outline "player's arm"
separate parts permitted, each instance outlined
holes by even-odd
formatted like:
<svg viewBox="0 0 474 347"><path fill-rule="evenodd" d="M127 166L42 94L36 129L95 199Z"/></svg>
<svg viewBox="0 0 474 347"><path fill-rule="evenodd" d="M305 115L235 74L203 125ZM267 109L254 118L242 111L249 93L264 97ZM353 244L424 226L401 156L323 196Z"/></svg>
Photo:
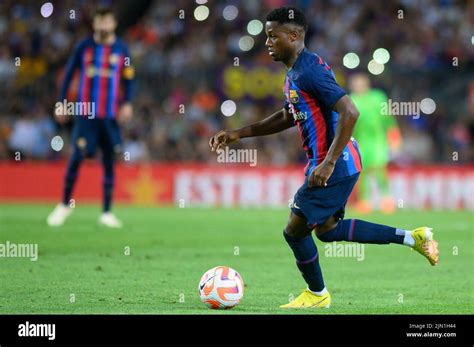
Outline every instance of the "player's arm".
<svg viewBox="0 0 474 347"><path fill-rule="evenodd" d="M342 153L347 144L350 140L353 133L356 122L359 116L359 112L352 100L349 96L345 95L335 104L335 109L339 114L338 122L334 139L325 158L329 163L334 165L335 163Z"/></svg>
<svg viewBox="0 0 474 347"><path fill-rule="evenodd" d="M336 102L334 109L339 113L339 117L334 138L325 158L313 171L309 179L308 184L309 187L316 186L325 186L327 181L330 177L334 169L336 162L342 153L347 144L350 140L353 133L356 122L359 116L359 112L352 100L349 96L345 95Z"/></svg>
<svg viewBox="0 0 474 347"><path fill-rule="evenodd" d="M64 99L66 99L67 94L75 71L79 68L80 64L80 57L82 49L82 44L78 44L75 48L73 53L68 60L65 71L65 75L60 91L59 99L57 105L55 109L55 116L56 120L60 123L65 123L68 119L64 116L66 111L62 109L62 103Z"/></svg>
<svg viewBox="0 0 474 347"><path fill-rule="evenodd" d="M262 120L239 129L231 130L222 130L217 133L210 139L209 144L212 151L220 150L224 146L239 140L239 139L249 137L264 136L280 132L294 126L293 116L283 107L282 109L274 113Z"/></svg>
<svg viewBox="0 0 474 347"><path fill-rule="evenodd" d="M119 111L118 118L121 123L126 123L132 118L133 114L132 100L133 90L133 85L135 77L135 73L133 65L131 65L131 58L127 47L125 45L124 49L125 57L124 66L122 72L121 78L121 82L123 89L123 94L124 98L123 102L120 107Z"/></svg>

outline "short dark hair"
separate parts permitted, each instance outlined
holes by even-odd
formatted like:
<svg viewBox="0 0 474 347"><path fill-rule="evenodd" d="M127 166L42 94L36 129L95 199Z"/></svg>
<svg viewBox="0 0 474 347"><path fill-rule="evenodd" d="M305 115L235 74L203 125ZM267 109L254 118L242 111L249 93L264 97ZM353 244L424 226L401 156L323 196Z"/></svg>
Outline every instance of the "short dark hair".
<svg viewBox="0 0 474 347"><path fill-rule="evenodd" d="M306 32L308 28L308 24L305 17L304 13L300 9L293 7L281 7L273 10L266 16L266 21L275 21L281 24L289 23L293 23L304 28Z"/></svg>
<svg viewBox="0 0 474 347"><path fill-rule="evenodd" d="M96 8L93 13L93 17L100 16L111 15L115 17L115 14L112 8L108 7L98 7L100 8Z"/></svg>

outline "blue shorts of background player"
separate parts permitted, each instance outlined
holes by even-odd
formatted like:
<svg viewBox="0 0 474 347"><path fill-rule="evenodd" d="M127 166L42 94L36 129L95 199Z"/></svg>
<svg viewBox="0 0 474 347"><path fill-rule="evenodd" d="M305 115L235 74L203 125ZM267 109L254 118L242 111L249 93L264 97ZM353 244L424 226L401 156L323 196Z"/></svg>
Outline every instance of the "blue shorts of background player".
<svg viewBox="0 0 474 347"><path fill-rule="evenodd" d="M79 151L85 157L89 158L94 156L98 147L102 150L103 155L116 154L120 153L122 141L120 127L115 119L106 119L94 118L90 119L85 117L77 117L75 121L72 133L72 142L74 146L74 151Z"/></svg>

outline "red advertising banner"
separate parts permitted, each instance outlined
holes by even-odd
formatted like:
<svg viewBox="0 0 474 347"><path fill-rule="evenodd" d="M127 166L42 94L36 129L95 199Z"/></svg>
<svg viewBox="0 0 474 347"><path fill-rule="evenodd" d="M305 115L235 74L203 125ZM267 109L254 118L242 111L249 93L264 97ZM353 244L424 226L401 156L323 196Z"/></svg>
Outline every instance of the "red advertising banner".
<svg viewBox="0 0 474 347"><path fill-rule="evenodd" d="M115 200L119 202L142 205L180 204L188 206L286 206L304 180L302 167L297 166L279 167L275 166L253 167L242 165L217 165L168 163L166 164L132 165L121 164L117 166ZM415 209L465 209L474 210L474 166L427 166L425 167L393 168L389 170L391 192L400 207ZM17 162L2 162L0 166L0 201L23 201L52 202L59 201L62 193L65 167L65 163ZM97 162L87 162L81 167L75 191L74 199L85 202L100 202L102 194L102 168Z"/></svg>

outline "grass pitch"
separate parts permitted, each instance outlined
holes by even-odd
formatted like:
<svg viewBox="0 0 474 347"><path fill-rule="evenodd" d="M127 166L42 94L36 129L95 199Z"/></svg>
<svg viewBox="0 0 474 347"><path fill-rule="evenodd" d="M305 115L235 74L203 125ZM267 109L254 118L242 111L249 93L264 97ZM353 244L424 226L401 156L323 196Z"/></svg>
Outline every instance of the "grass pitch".
<svg viewBox="0 0 474 347"><path fill-rule="evenodd" d="M0 258L0 314L31 313L97 314L101 313L136 314L289 314L368 314L375 313L420 314L474 313L474 218L471 212L424 212L404 211L391 215L373 214L362 217L348 211L347 216L404 228L426 225L433 227L440 249L440 264L434 268L420 255L402 245L365 245L363 257L332 257L324 243L317 241L325 282L332 295L332 305L330 310L305 310L291 311L279 309L279 305L288 302L289 297L298 295L305 285L297 269L291 252L281 235L289 212L285 209L233 209L159 208L118 206L114 209L126 226L120 230L110 230L97 225L99 206L78 206L63 228L51 228L46 225L46 217L53 205L1 204L0 209L0 243L38 243L39 255L37 262L24 258ZM201 275L208 269L218 265L232 266L241 274L245 283L245 296L240 306L228 311L208 310L199 300L197 287Z"/></svg>

